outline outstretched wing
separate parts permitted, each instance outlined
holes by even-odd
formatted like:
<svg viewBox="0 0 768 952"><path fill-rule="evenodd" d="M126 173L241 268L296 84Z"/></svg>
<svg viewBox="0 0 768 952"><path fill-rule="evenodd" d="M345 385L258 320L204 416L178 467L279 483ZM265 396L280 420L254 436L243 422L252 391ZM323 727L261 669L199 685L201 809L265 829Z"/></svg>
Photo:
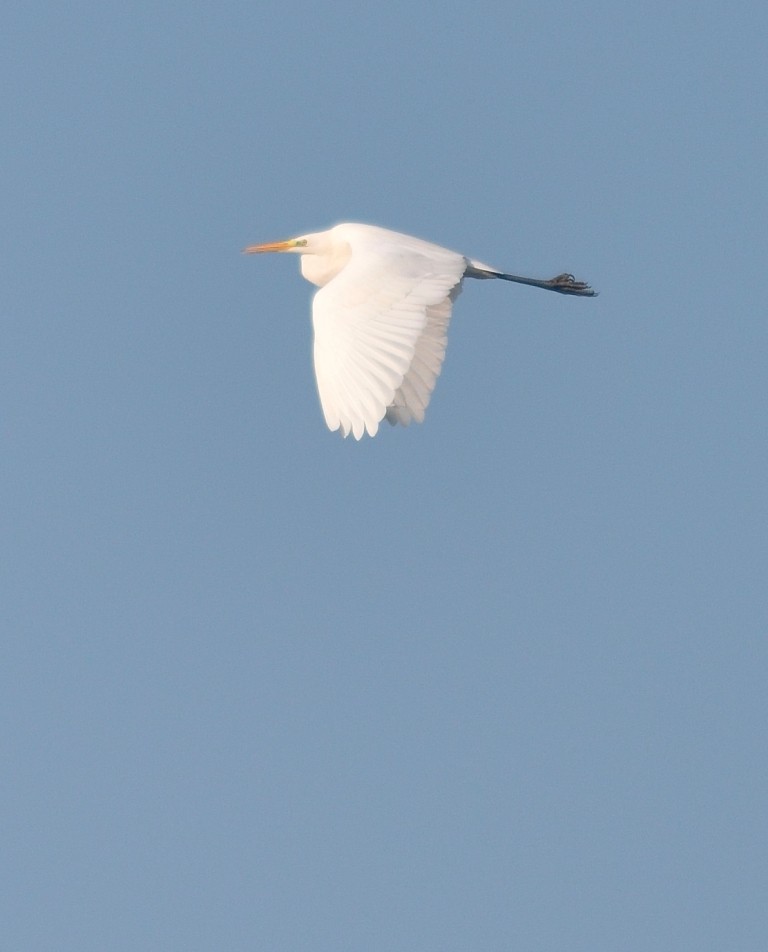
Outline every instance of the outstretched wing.
<svg viewBox="0 0 768 952"><path fill-rule="evenodd" d="M328 427L360 440L365 432L374 436L382 419L405 424L423 417L443 361L452 304L459 292L467 263L462 255L412 239L411 246L384 239L360 243L352 242L352 256L343 270L316 294L313 302L314 362L321 405Z"/></svg>

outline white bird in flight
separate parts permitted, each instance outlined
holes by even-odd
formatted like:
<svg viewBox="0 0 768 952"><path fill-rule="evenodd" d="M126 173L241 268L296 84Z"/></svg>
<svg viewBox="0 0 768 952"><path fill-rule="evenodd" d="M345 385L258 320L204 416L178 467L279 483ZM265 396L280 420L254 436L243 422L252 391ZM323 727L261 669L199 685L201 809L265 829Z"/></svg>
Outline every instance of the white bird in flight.
<svg viewBox="0 0 768 952"><path fill-rule="evenodd" d="M327 230L286 240L249 246L243 253L290 252L301 254L301 275L320 288L313 300L314 364L321 406L329 429L360 440L365 432L374 437L382 420L407 425L413 420L422 422L444 358L452 306L462 288L463 278L500 279L572 295L595 296L596 292L566 272L547 281L508 274L460 254L423 240L371 225L344 223Z"/></svg>

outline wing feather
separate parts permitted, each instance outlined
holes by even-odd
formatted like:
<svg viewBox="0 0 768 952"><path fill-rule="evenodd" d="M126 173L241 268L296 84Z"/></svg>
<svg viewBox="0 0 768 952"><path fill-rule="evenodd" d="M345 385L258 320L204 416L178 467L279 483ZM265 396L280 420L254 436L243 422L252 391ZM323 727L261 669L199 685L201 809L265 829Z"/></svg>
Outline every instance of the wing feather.
<svg viewBox="0 0 768 952"><path fill-rule="evenodd" d="M461 291L461 284L457 284L451 291L445 300L426 310L427 321L424 331L418 339L412 363L386 414L388 421L393 424L400 423L407 426L413 419L421 423L434 386L441 369L447 343L447 329L450 319L453 302Z"/></svg>
<svg viewBox="0 0 768 952"><path fill-rule="evenodd" d="M412 420L422 421L443 362L452 304L460 290L467 262L461 255L421 242L406 248L392 238L350 242L353 252L346 266L315 295L313 306L315 372L322 409L328 427L361 440L365 432L374 436L382 419L407 425Z"/></svg>

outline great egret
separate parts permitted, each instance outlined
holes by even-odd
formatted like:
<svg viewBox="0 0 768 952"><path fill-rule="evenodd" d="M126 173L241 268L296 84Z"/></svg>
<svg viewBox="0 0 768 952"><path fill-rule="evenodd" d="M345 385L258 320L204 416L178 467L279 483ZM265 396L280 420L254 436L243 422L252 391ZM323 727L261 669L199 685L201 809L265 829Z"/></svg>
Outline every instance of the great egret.
<svg viewBox="0 0 768 952"><path fill-rule="evenodd" d="M422 421L444 358L451 310L465 277L484 279L496 278L572 295L594 296L596 292L566 272L546 281L508 274L457 253L420 239L371 225L344 223L327 230L286 240L249 246L243 253L290 252L301 254L301 275L320 288L313 301L314 365L321 404L328 427L361 440L365 432L374 437L382 420L407 425L413 420Z"/></svg>

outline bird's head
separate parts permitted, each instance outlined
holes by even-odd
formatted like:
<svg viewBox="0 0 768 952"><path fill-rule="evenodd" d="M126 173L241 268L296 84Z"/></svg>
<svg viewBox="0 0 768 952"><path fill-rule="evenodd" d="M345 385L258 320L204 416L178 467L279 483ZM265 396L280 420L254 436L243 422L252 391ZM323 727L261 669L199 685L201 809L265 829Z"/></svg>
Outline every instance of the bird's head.
<svg viewBox="0 0 768 952"><path fill-rule="evenodd" d="M247 246L242 252L246 254L253 254L271 252L291 252L303 255L301 263L301 270L304 277L312 283L321 286L325 284L341 270L349 259L351 252L348 243L334 236L333 230L309 234L285 240Z"/></svg>

